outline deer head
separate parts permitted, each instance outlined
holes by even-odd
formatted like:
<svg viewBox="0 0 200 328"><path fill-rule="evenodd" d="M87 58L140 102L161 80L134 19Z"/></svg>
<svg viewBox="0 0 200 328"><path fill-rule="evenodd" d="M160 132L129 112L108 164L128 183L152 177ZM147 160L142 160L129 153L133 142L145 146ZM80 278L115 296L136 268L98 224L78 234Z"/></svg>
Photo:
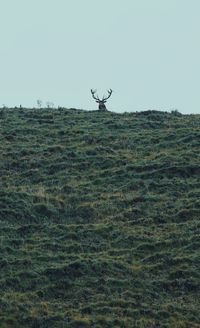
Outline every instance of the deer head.
<svg viewBox="0 0 200 328"><path fill-rule="evenodd" d="M104 95L102 99L99 99L98 95L95 96L96 92L96 90L91 89L92 96L96 101L99 105L99 110L104 111L108 110L107 109L105 104L110 97L113 91L112 90L112 89L107 90L108 94L108 95L106 98Z"/></svg>

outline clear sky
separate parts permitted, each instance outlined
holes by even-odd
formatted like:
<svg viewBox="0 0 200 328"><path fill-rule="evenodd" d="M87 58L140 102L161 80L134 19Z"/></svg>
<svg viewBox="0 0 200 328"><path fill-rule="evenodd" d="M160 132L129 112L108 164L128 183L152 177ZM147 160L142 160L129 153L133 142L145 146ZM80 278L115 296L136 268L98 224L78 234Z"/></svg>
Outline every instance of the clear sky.
<svg viewBox="0 0 200 328"><path fill-rule="evenodd" d="M97 104L91 99L90 88L98 88L99 97L103 95L108 88L112 88L114 92L107 105L109 109L117 112L147 110L147 109L168 110L178 109L181 113L200 113L200 0L0 0L0 107L4 104L8 106L22 105L29 107L36 106L37 99L43 100L44 105L48 101L61 106L72 107L92 110L97 108Z"/></svg>

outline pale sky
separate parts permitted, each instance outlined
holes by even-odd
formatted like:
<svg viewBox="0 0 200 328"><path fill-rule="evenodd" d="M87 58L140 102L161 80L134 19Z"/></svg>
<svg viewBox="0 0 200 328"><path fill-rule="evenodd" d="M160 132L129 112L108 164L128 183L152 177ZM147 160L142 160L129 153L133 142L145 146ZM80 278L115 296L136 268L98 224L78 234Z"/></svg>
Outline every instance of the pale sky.
<svg viewBox="0 0 200 328"><path fill-rule="evenodd" d="M108 109L117 112L147 110L152 109L169 111L177 109L182 113L200 113L200 0L0 0L0 107L4 104L8 106L22 105L28 107L36 106L37 99L41 99L45 105L49 101L61 106L93 110L98 108L90 94L90 88L97 88L99 96L103 95L109 87L115 91L107 104Z"/></svg>

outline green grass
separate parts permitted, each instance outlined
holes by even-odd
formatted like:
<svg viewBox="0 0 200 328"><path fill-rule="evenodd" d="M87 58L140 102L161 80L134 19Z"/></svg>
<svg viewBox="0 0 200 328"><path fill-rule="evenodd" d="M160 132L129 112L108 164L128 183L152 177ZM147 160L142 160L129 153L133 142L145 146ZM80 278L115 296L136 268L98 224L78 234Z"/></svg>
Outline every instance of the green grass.
<svg viewBox="0 0 200 328"><path fill-rule="evenodd" d="M96 111L92 112L70 109L15 109L0 109L0 170L1 174L0 189L0 327L59 328L59 327L88 328L170 327L193 328L200 327L200 219L200 115L189 115L152 111L119 114L108 112L103 113Z"/></svg>

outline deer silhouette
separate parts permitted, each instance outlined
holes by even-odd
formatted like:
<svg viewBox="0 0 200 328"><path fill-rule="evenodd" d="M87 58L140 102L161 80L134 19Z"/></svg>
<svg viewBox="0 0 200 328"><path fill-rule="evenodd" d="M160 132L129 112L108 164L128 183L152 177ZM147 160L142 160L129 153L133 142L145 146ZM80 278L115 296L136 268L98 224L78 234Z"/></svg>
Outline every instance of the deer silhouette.
<svg viewBox="0 0 200 328"><path fill-rule="evenodd" d="M95 96L96 90L91 89L92 96L96 101L99 105L99 107L98 107L100 111L107 111L106 105L105 104L109 98L110 98L113 91L112 90L112 89L107 90L108 94L108 95L106 98L104 95L102 99L99 99L98 95Z"/></svg>

